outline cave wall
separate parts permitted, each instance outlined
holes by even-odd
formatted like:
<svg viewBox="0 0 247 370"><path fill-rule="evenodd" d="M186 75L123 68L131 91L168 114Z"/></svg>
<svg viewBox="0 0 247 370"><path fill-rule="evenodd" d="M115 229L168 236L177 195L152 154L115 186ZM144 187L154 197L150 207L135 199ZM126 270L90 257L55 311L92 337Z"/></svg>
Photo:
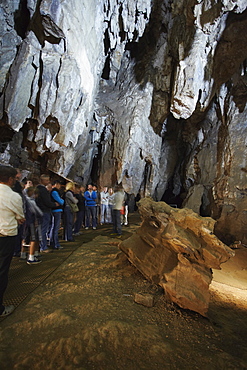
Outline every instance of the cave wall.
<svg viewBox="0 0 247 370"><path fill-rule="evenodd" d="M85 183L91 179L101 186L121 182L128 193L150 195L155 199L190 207L203 215L217 218L216 231L225 242L237 239L245 241L244 229L246 222L246 115L247 5L245 0L204 1L188 0L179 1L143 0L62 0L2 0L0 7L0 92L1 119L0 124L0 161L21 168L25 174L36 174L49 170L61 176Z"/></svg>

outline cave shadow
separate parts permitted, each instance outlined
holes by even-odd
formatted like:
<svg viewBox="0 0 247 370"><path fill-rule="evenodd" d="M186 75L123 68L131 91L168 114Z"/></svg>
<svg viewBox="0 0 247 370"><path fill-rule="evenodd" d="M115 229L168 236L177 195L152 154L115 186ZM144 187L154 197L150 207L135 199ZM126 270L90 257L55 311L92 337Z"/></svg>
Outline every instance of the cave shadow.
<svg viewBox="0 0 247 370"><path fill-rule="evenodd" d="M217 44L213 60L213 66L212 77L214 81L214 91L217 91L220 87L223 84L230 80L234 73L236 73L241 65L242 62L246 64L247 46L247 35L246 31L247 27L247 9L242 13L238 14L238 13L229 12L227 19L225 28ZM245 96L245 104L247 100L247 96Z"/></svg>
<svg viewBox="0 0 247 370"><path fill-rule="evenodd" d="M164 9L165 6L163 0L154 0L153 3L149 21L142 36L136 41L134 36L134 40L126 44L125 50L129 50L131 56L136 62L134 70L137 82L144 87L147 82L151 80L152 83L152 62L157 52L157 47L161 34L166 34L167 36L168 44L170 44L169 54L173 59L173 69L174 71L179 60L178 49L179 51L179 44L183 43L184 47L184 55L187 56L191 48L195 31L194 22L194 18L192 10L197 2L196 0L192 0L190 6L186 10L186 15L181 12L178 14L172 14L172 8L170 4L166 4L166 9ZM172 15L172 28L169 30L169 21L164 17L169 11ZM153 82L155 86L155 81L153 81Z"/></svg>

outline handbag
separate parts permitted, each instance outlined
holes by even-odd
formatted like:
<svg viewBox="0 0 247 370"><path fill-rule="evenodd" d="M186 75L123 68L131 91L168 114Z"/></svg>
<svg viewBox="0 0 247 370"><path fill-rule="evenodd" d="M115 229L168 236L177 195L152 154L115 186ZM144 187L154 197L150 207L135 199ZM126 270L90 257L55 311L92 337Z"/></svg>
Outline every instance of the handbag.
<svg viewBox="0 0 247 370"><path fill-rule="evenodd" d="M76 203L73 203L71 200L67 199L67 202L69 206L72 213L75 213L79 211L79 209Z"/></svg>
<svg viewBox="0 0 247 370"><path fill-rule="evenodd" d="M69 205L72 212L75 213L79 211L79 209L77 205L77 204L70 202L70 204Z"/></svg>

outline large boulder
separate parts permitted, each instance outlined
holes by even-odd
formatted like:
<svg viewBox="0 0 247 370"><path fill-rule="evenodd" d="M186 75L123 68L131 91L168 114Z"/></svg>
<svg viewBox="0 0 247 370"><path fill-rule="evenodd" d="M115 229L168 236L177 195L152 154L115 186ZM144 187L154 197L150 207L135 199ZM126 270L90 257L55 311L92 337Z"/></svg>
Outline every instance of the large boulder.
<svg viewBox="0 0 247 370"><path fill-rule="evenodd" d="M209 288L212 278L212 269L220 269L220 265L228 260L234 253L231 248L222 243L214 234L214 227L215 221L209 217L202 217L189 209L180 209L172 208L164 202L156 202L149 198L143 198L138 204L139 211L143 222L137 232L120 244L120 248L127 256L130 262L149 280L163 287L168 298L183 308L193 310L206 317L209 304Z"/></svg>

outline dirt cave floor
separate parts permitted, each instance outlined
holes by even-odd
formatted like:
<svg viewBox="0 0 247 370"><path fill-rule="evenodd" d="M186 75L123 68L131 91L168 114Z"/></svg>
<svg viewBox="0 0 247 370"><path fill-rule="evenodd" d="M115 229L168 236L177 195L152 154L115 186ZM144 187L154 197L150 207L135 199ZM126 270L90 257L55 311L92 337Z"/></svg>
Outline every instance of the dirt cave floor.
<svg viewBox="0 0 247 370"><path fill-rule="evenodd" d="M17 307L14 313L0 322L0 369L52 370L57 369L90 369L105 370L125 369L129 370L150 369L247 369L247 249L243 246L235 250L237 255L223 265L221 271L214 271L214 279L210 287L211 299L207 319L196 313L182 309L166 300L161 288L148 282L126 259L118 248L119 239L110 235L111 227L107 225L94 230L85 230L82 235L76 238L74 251ZM133 297L135 293L151 293L155 299L155 305L151 308L135 303ZM123 238L129 237L140 224L139 216L133 213L130 217L130 224L123 229ZM44 256L42 264L34 266L25 265L25 269L43 269L50 257L58 251ZM70 246L62 241L65 250Z"/></svg>

